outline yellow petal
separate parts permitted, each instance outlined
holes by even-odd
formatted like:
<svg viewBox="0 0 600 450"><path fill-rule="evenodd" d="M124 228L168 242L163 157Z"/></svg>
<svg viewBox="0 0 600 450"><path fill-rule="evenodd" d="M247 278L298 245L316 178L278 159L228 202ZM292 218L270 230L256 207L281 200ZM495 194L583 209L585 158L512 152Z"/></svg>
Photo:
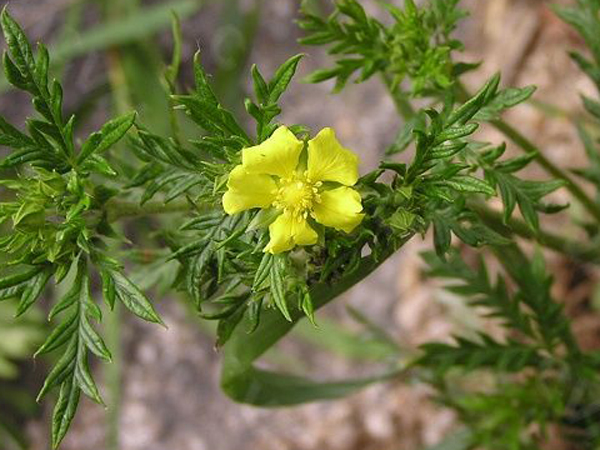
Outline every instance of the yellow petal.
<svg viewBox="0 0 600 450"><path fill-rule="evenodd" d="M324 191L320 194L321 202L313 204L313 215L316 221L324 225L350 233L362 220L365 214L361 214L362 207L360 194L356 190L343 186L332 190Z"/></svg>
<svg viewBox="0 0 600 450"><path fill-rule="evenodd" d="M300 154L303 148L303 142L297 139L295 135L285 126L281 126L273 133L271 137L259 145L253 147L247 148L242 151L242 163L244 167L249 173L274 175L284 178L290 177L294 172L298 164Z"/></svg>
<svg viewBox="0 0 600 450"><path fill-rule="evenodd" d="M337 139L334 130L330 128L323 128L308 144L308 177L313 181L331 181L340 183L347 186L352 186L358 181L358 167L359 159L357 155L342 146Z"/></svg>
<svg viewBox="0 0 600 450"><path fill-rule="evenodd" d="M271 238L269 243L263 251L275 254L287 251L292 249L297 245L311 245L316 243L318 238L317 234L310 226L304 218L299 221L297 216L295 217L289 212L284 212L269 226L270 238Z"/></svg>
<svg viewBox="0 0 600 450"><path fill-rule="evenodd" d="M275 199L277 192L277 185L270 175L266 175L248 174L242 165L238 165L230 173L227 185L229 190L223 195L223 206L226 213L231 215L252 208L266 208L270 206Z"/></svg>

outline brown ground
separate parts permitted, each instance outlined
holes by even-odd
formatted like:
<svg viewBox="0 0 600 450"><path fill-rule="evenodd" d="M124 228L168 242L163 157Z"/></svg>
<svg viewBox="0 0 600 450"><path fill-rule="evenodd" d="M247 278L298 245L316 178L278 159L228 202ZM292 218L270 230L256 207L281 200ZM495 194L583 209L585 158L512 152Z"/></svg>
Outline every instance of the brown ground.
<svg viewBox="0 0 600 450"><path fill-rule="evenodd" d="M168 331L128 319L125 336L126 365L123 386L121 440L123 450L389 450L416 450L438 441L454 424L453 415L429 402L427 388L410 383L377 385L344 400L269 411L231 403L218 389L219 355L214 352L212 338L205 334L176 301L161 302L159 308L169 327ZM592 92L591 86L565 55L568 49L581 45L574 34L551 14L547 2L530 0L463 1L472 14L459 31L467 46L463 60L485 60L482 69L467 80L473 88L481 84L486 76L501 70L505 84L518 85L537 84L537 98L556 104L569 111L580 111L578 91ZM418 253L432 244L415 238L373 276L338 300L334 312L349 322L340 305L352 304L386 327L408 349L431 339L447 339L451 332L481 325L480 320L456 299L423 279ZM398 126L393 106L376 78L336 96L328 96L330 85L310 86L296 83L285 98L283 122L304 123L316 129L333 125L344 143L361 154L365 170L374 167ZM251 58L268 73L288 56L303 51L309 55L301 66L302 75L321 65L327 58L319 51L299 47L295 42L298 32L292 23L298 2L291 0L265 2L267 20L260 25L258 41ZM584 162L583 153L572 128L565 119L547 119L531 105L521 106L507 118L540 144L555 162L569 167ZM571 265L558 258L551 259L557 276L557 295L571 299L567 309L576 317L575 328L582 343L589 348L599 344L600 326L590 307L592 269ZM104 410L84 400L71 431L63 446L65 450L104 449ZM54 15L67 1L40 0L11 4L14 13L35 36L49 36L56 25ZM363 369L348 361L299 353L320 377L341 377ZM194 26L194 22L210 26L210 9L185 26L189 39L210 40L210 30ZM37 450L46 449L47 419L29 425ZM0 106L4 113L21 117L12 100ZM480 139L499 142L501 137L491 131L484 131ZM92 56L82 67L102 67L102 60ZM86 89L82 79L71 73L79 89ZM375 8L375 0L364 0L366 7ZM561 228L566 235L574 232L571 228ZM578 215L576 206L571 214Z"/></svg>

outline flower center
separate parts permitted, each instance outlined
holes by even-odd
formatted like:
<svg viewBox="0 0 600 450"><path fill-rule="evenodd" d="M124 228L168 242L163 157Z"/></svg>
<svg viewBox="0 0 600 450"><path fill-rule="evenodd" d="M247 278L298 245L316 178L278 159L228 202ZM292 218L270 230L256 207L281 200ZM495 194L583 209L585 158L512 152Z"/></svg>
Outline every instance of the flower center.
<svg viewBox="0 0 600 450"><path fill-rule="evenodd" d="M277 208L282 209L286 212L289 212L300 221L307 218L313 203L320 203L321 199L317 189L323 184L320 182L313 182L308 179L305 172L304 174L296 173L290 178L281 179L276 199L273 204Z"/></svg>

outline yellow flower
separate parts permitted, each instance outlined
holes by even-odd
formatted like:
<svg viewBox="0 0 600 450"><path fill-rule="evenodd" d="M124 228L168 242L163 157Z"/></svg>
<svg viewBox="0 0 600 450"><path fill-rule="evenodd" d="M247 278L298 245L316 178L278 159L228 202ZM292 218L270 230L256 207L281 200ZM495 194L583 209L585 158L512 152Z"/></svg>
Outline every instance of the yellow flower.
<svg viewBox="0 0 600 450"><path fill-rule="evenodd" d="M309 223L309 218L323 225L349 233L363 220L361 197L355 189L351 188L358 180L358 157L340 144L331 128L325 128L308 143L305 154L303 154L305 145L286 126L280 126L271 137L259 145L242 150L242 164L235 167L229 175L228 189L223 198L223 206L226 213L231 215L253 208L275 208L281 213L269 227L270 241L264 251L275 254L291 250L297 245L311 245L317 242L318 235Z"/></svg>

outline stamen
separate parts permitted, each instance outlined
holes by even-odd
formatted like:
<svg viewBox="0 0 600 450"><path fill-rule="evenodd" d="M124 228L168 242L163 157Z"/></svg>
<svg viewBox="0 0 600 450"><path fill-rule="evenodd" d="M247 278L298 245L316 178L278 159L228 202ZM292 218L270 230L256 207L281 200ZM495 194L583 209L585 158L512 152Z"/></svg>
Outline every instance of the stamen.
<svg viewBox="0 0 600 450"><path fill-rule="evenodd" d="M322 182L312 183L308 177L308 171L307 170L302 173L296 172L290 177L280 179L280 183L277 192L276 198L271 205L278 209L282 209L286 213L291 213L292 217L300 222L308 218L314 203L320 203L321 200L318 187L322 185Z"/></svg>

